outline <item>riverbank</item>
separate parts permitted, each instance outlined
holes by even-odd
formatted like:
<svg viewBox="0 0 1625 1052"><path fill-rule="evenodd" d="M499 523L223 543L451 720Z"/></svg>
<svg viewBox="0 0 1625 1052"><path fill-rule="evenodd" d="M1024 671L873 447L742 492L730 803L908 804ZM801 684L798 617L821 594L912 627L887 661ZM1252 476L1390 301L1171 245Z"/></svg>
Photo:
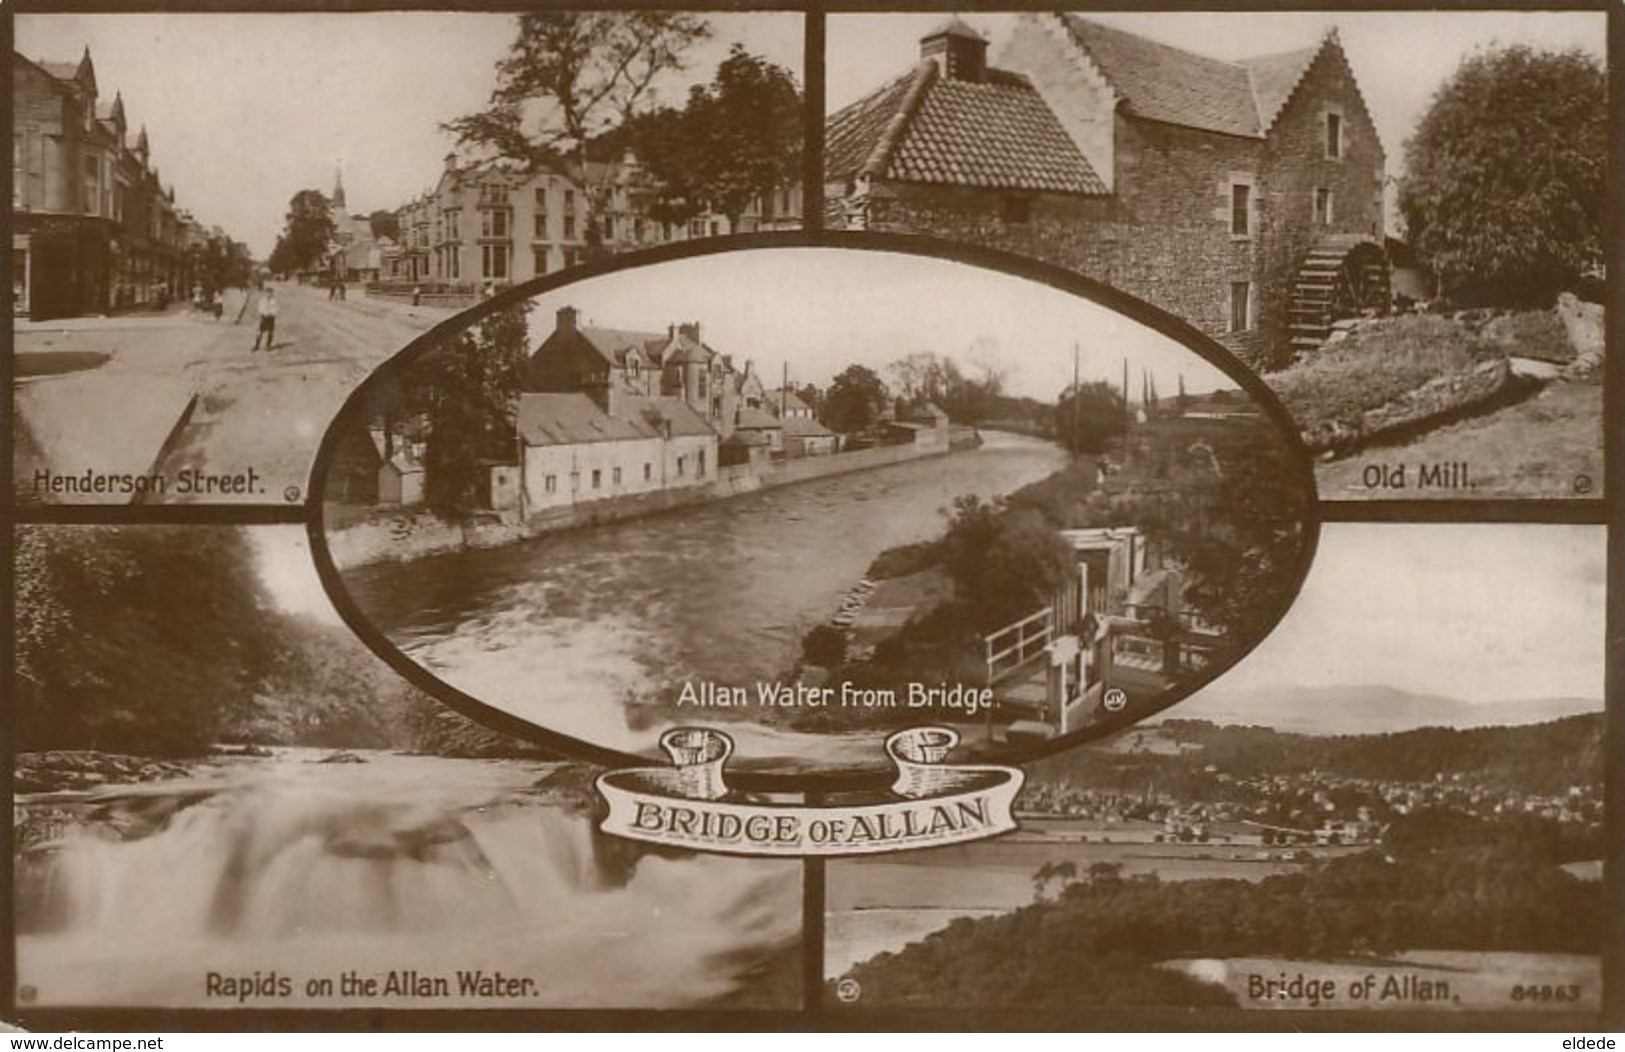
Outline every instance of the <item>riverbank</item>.
<svg viewBox="0 0 1625 1052"><path fill-rule="evenodd" d="M469 697L548 730L627 753L657 756L661 730L699 720L727 724L736 746L734 765L785 772L874 767L883 761L881 728L800 733L780 729L782 705L715 706L698 703L696 691L743 686L754 699L757 683L779 684L802 658L806 632L829 620L845 593L884 549L937 537L952 503L968 493L987 502L1051 474L1070 457L1055 444L1014 436L992 436L978 449L762 491L663 515L550 534L524 543L362 567L342 573L342 584L358 612L412 660Z"/></svg>
<svg viewBox="0 0 1625 1052"><path fill-rule="evenodd" d="M461 522L451 522L423 508L372 512L359 521L343 523L331 515L326 535L333 562L341 570L385 562L407 562L431 556L504 546L568 530L620 522L722 501L766 490L881 468L980 447L981 436L971 431L969 437L958 433L946 444L897 445L758 465L737 465L718 469L716 478L708 483L645 494L605 498L537 512L522 520L509 513L486 513Z"/></svg>

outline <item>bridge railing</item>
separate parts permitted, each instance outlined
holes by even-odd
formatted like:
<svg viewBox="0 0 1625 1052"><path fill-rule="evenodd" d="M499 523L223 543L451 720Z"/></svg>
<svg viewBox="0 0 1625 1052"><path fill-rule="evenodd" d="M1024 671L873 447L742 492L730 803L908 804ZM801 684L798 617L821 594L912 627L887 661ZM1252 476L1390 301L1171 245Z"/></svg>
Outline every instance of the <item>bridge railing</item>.
<svg viewBox="0 0 1625 1052"><path fill-rule="evenodd" d="M984 637L985 659L988 671L988 684L993 684L1043 656L1045 649L1054 638L1054 609L1045 607Z"/></svg>

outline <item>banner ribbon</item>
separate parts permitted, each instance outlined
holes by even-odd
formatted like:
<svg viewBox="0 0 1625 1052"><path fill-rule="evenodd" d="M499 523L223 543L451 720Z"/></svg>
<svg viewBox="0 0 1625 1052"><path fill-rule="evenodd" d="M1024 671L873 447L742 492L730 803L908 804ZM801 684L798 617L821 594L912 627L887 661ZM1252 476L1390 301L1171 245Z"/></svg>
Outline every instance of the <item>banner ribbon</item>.
<svg viewBox="0 0 1625 1052"><path fill-rule="evenodd" d="M1017 828L1010 809L1025 777L1019 769L999 766L948 765L941 763L960 739L956 730L939 727L916 727L891 734L883 748L897 771L889 800L871 803L823 806L762 802L729 790L723 768L734 747L731 738L715 729L683 727L664 732L659 743L672 759L672 766L625 769L601 775L596 784L610 810L599 826L607 834L660 845L714 853L792 857L865 854L933 847L987 838Z"/></svg>

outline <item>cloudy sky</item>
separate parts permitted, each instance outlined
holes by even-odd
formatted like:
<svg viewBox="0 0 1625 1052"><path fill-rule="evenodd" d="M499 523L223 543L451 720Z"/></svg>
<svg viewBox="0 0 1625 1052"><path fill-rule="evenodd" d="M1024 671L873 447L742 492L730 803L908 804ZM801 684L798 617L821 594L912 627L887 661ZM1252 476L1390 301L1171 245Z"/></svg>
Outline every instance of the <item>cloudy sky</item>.
<svg viewBox="0 0 1625 1052"><path fill-rule="evenodd" d="M337 166L342 166L348 206L355 214L394 208L433 186L454 139L439 130L440 123L481 109L494 85L494 62L503 57L514 35L514 16L482 13L392 13L142 14L20 14L15 19L15 49L33 60L76 61L89 46L103 97L122 91L132 135L144 123L161 176L175 186L178 202L205 224L218 224L264 259L279 233L289 198L303 188L331 191ZM707 16L716 34L692 53L688 73L670 75L657 85L660 102L681 104L691 83L708 81L734 41L802 76L804 29L799 13L729 14Z"/></svg>
<svg viewBox="0 0 1625 1052"><path fill-rule="evenodd" d="M1390 175L1403 169L1403 144L1438 88L1475 49L1517 43L1548 49L1580 48L1600 58L1605 54L1605 15L1601 12L1307 12L1200 12L1114 14L1093 12L1089 18L1205 55L1228 60L1311 47L1328 29L1337 28L1386 150ZM831 113L908 69L918 58L919 38L941 24L946 15L832 15L827 23L826 66L828 106ZM989 59L996 61L1017 17L1012 14L972 14L963 17L990 39Z"/></svg>
<svg viewBox="0 0 1625 1052"><path fill-rule="evenodd" d="M1007 392L1053 401L1073 378L1073 347L1077 346L1084 380L1119 378L1127 356L1135 398L1142 368L1150 371L1161 394L1175 393L1181 373L1191 393L1239 386L1192 351L1133 320L1090 301L1037 283L956 262L884 252L804 248L754 250L677 261L606 275L537 297L530 314L530 340L539 344L554 327L557 309L568 304L578 309L580 324L663 333L671 323L699 320L704 341L742 366L749 359L768 383L775 386L788 362L792 382L823 385L847 364L864 364L883 374L888 364L918 350L953 357L967 373L978 360L994 360L1005 373Z"/></svg>
<svg viewBox="0 0 1625 1052"><path fill-rule="evenodd" d="M1227 697L1299 687L1379 686L1479 703L1569 697L1602 699L1605 598L1605 531L1598 526L1334 524L1323 527L1320 547L1300 596L1275 631L1210 689Z"/></svg>

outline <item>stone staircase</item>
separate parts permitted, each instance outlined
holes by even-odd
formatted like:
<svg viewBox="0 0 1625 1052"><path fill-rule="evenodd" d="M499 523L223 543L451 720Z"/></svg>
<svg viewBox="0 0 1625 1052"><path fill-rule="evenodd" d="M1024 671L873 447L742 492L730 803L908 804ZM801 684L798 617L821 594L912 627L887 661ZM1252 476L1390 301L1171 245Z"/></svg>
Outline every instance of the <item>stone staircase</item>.
<svg viewBox="0 0 1625 1052"><path fill-rule="evenodd" d="M1327 235L1313 246L1299 267L1288 309L1290 345L1294 354L1318 349L1326 340L1336 320L1369 310L1386 312L1389 301L1389 264L1381 248L1361 235Z"/></svg>

